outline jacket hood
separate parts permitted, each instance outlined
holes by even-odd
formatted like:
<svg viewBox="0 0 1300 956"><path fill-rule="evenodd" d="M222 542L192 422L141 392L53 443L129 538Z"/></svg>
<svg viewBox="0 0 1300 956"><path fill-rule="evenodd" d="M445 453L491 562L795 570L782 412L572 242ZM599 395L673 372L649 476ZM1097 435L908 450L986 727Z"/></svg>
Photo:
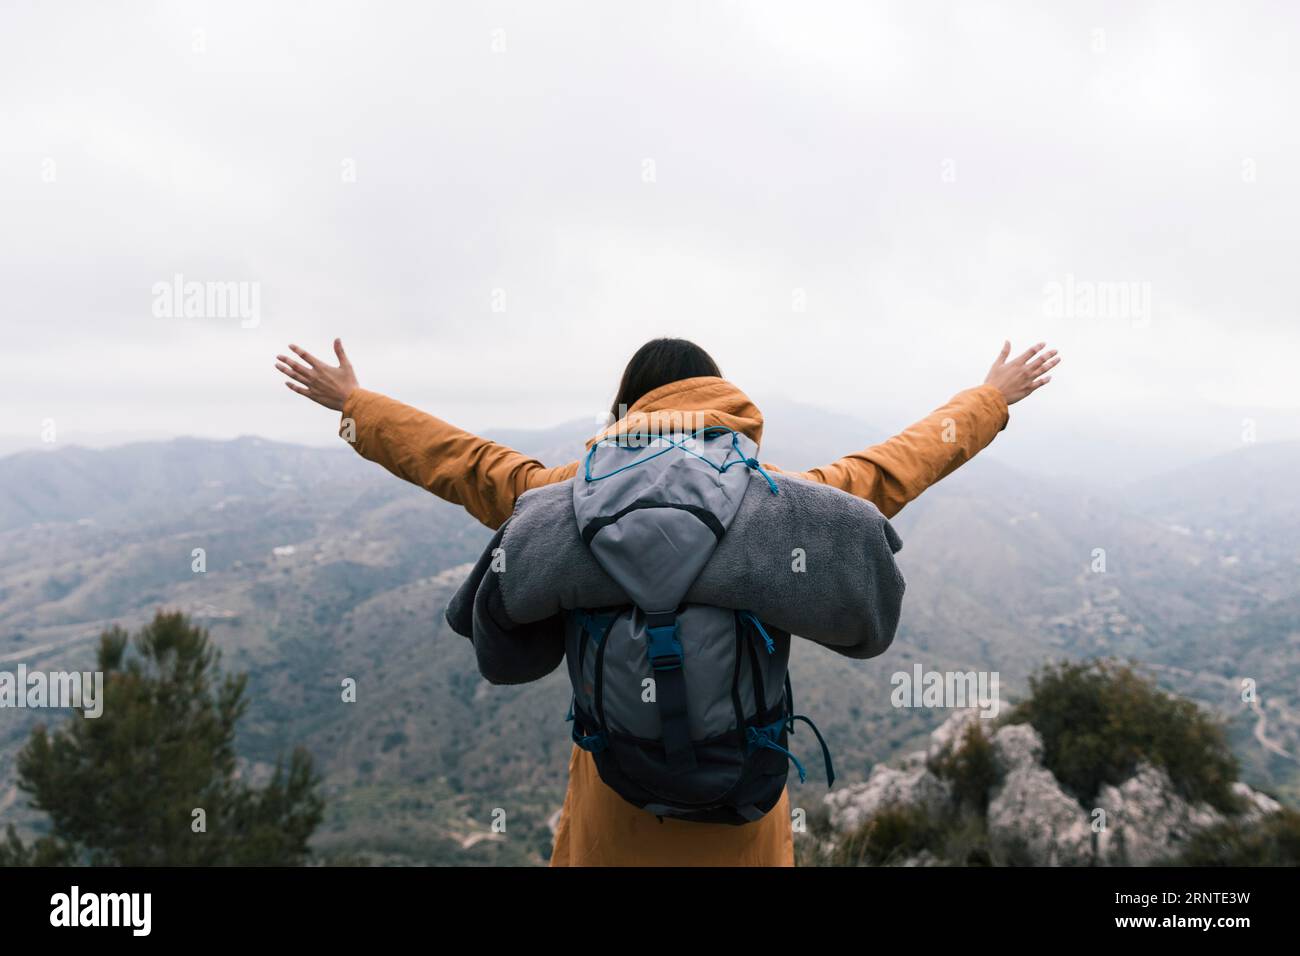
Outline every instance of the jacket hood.
<svg viewBox="0 0 1300 956"><path fill-rule="evenodd" d="M675 431L694 431L700 427L719 426L732 429L746 436L757 445L761 444L763 417L756 405L737 387L725 379L714 376L700 376L676 381L652 390L636 402L625 417L587 441L587 447L604 438L647 431L659 434Z"/></svg>

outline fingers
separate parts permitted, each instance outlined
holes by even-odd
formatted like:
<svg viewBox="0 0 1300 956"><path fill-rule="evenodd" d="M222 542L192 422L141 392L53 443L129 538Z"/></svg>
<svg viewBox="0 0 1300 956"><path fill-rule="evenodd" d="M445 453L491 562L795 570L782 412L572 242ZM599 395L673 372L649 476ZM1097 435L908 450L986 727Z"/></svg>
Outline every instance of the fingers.
<svg viewBox="0 0 1300 956"><path fill-rule="evenodd" d="M324 365L319 359L294 344L290 344L289 348L304 360L307 364L313 368Z"/></svg>
<svg viewBox="0 0 1300 956"><path fill-rule="evenodd" d="M306 396L310 396L310 392L309 389L298 385L290 381L286 381L284 384L289 388L299 394Z"/></svg>
<svg viewBox="0 0 1300 956"><path fill-rule="evenodd" d="M284 355L277 355L278 360L291 368L298 373L304 376L310 376L311 372L308 368L298 363L292 359Z"/></svg>
<svg viewBox="0 0 1300 956"><path fill-rule="evenodd" d="M1053 349L1040 355L1026 366L1026 371L1033 376L1040 375L1056 363L1047 364L1053 357L1057 355L1057 350Z"/></svg>
<svg viewBox="0 0 1300 956"><path fill-rule="evenodd" d="M1005 340L1004 344L997 357L994 363L994 367L1003 364L1006 360L1010 352L1011 345L1009 340Z"/></svg>
<svg viewBox="0 0 1300 956"><path fill-rule="evenodd" d="M350 362L345 352L340 338L334 339L334 350L341 367L350 367Z"/></svg>
<svg viewBox="0 0 1300 956"><path fill-rule="evenodd" d="M1045 385L1051 381L1051 376L1047 375L1040 378L1031 383L1030 388L1031 392Z"/></svg>
<svg viewBox="0 0 1300 956"><path fill-rule="evenodd" d="M310 386L312 383L305 371L300 371L296 368L283 363L277 362L276 368L288 377L306 386Z"/></svg>
<svg viewBox="0 0 1300 956"><path fill-rule="evenodd" d="M1028 349L1014 360L1014 364L1024 364L1038 352L1044 348L1047 343L1041 342Z"/></svg>

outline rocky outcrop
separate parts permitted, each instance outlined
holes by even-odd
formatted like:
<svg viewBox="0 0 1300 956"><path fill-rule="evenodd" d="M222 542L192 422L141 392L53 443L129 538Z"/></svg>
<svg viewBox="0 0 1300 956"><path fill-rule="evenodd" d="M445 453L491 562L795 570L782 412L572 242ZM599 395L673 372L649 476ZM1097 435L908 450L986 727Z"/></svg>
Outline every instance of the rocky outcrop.
<svg viewBox="0 0 1300 956"><path fill-rule="evenodd" d="M950 800L950 786L923 765L913 765L912 769L895 769L878 763L873 769L867 781L832 792L824 798L829 807L832 827L838 832L848 832L858 829L881 809L887 806L919 806L935 814L944 812Z"/></svg>
<svg viewBox="0 0 1300 956"><path fill-rule="evenodd" d="M1099 820L1097 862L1102 865L1121 866L1145 866L1155 864L1178 852L1195 831L1223 822L1224 816L1208 805L1190 803L1177 794L1168 776L1163 770L1143 762L1133 776L1118 786L1108 785L1102 787L1095 801Z"/></svg>
<svg viewBox="0 0 1300 956"><path fill-rule="evenodd" d="M1040 734L1029 724L1014 724L1002 727L994 734L992 741L994 756L999 772L1004 776L1019 768L1040 766L1043 753L1043 744Z"/></svg>
<svg viewBox="0 0 1300 956"><path fill-rule="evenodd" d="M925 750L906 755L897 767L876 764L866 782L839 789L826 797L833 832L841 836L859 829L884 807L920 807L933 819L955 818L958 811L950 782L944 778L943 758L960 746L972 724L990 737L997 780L988 790L985 823L989 851L996 863L1043 866L1150 865L1175 857L1193 834L1228 819L1208 804L1190 802L1180 796L1166 772L1147 763L1139 764L1133 775L1118 786L1104 786L1089 808L1065 791L1043 763L1043 741L1029 724L1012 724L993 729L973 709L954 714L932 733ZM1239 782L1232 786L1243 810L1232 819L1249 823L1282 808L1275 800ZM928 850L904 860L899 865L940 865L944 862Z"/></svg>
<svg viewBox="0 0 1300 956"><path fill-rule="evenodd" d="M1232 786L1232 791L1234 795L1241 803L1243 807L1242 819L1246 822L1254 822L1265 815L1277 812L1282 809L1282 804L1267 795L1254 790L1244 783L1237 781Z"/></svg>
<svg viewBox="0 0 1300 956"><path fill-rule="evenodd" d="M1166 772L1143 762L1133 776L1117 787L1108 785L1102 788L1095 802L1104 815L1098 834L1097 861L1099 865L1124 866L1155 865L1174 857L1196 832L1225 822L1230 818L1206 803L1192 803L1179 796ZM1232 818L1247 825L1282 808L1278 802L1239 781L1232 785L1232 791L1243 809Z"/></svg>
<svg viewBox="0 0 1300 956"><path fill-rule="evenodd" d="M931 733L925 755L927 761L932 763L946 753L960 745L968 727L980 720L978 708L959 709Z"/></svg>
<svg viewBox="0 0 1300 956"><path fill-rule="evenodd" d="M1087 816L1078 802L1063 791L1053 775L1041 766L1025 765L1012 769L990 799L986 821L991 849L998 859L1023 865L1058 866L1081 866L1091 864L1092 839Z"/></svg>

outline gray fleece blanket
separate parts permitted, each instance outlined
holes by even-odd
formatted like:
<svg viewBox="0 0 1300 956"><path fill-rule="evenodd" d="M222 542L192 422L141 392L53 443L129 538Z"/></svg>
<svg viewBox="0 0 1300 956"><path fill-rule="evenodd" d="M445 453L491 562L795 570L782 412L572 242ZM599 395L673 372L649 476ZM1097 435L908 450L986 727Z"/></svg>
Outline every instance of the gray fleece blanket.
<svg viewBox="0 0 1300 956"><path fill-rule="evenodd" d="M769 627L808 639L857 660L880 655L890 646L897 628L905 584L893 558L903 542L875 505L830 487L779 474L773 475L780 493L772 496L757 473L750 478L762 486L746 493L732 524L686 596L686 602L750 611ZM513 684L537 680L553 671L564 658L564 611L630 605L628 596L596 562L579 533L569 481L526 492L518 500L513 515L502 525L447 608L446 617L453 630L472 640L481 674L492 683Z"/></svg>

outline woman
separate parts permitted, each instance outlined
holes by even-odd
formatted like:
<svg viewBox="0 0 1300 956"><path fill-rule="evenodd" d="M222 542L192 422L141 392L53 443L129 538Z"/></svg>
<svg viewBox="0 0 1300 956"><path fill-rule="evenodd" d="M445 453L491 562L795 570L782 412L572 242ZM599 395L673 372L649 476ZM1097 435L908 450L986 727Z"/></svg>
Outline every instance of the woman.
<svg viewBox="0 0 1300 956"><path fill-rule="evenodd" d="M276 368L288 377L286 387L342 414L341 432L365 458L463 508L490 528L498 528L512 513L516 499L528 489L573 478L578 461L555 468L362 387L339 339L333 344L339 366L327 364L295 345L289 346L299 360L279 354ZM570 759L570 778L550 865L793 865L793 839L788 792L762 820L743 826L663 820L626 802L600 780L591 755L575 746ZM1040 343L1011 360L1007 341L982 385L957 393L946 405L887 441L797 476L871 500L888 518L990 443L1008 421L1008 407L1047 383L1059 357ZM700 347L681 339L655 339L640 348L628 363L612 406L615 424L602 433L630 431L683 420L732 428L761 443L763 418L748 397L724 378L714 360Z"/></svg>

